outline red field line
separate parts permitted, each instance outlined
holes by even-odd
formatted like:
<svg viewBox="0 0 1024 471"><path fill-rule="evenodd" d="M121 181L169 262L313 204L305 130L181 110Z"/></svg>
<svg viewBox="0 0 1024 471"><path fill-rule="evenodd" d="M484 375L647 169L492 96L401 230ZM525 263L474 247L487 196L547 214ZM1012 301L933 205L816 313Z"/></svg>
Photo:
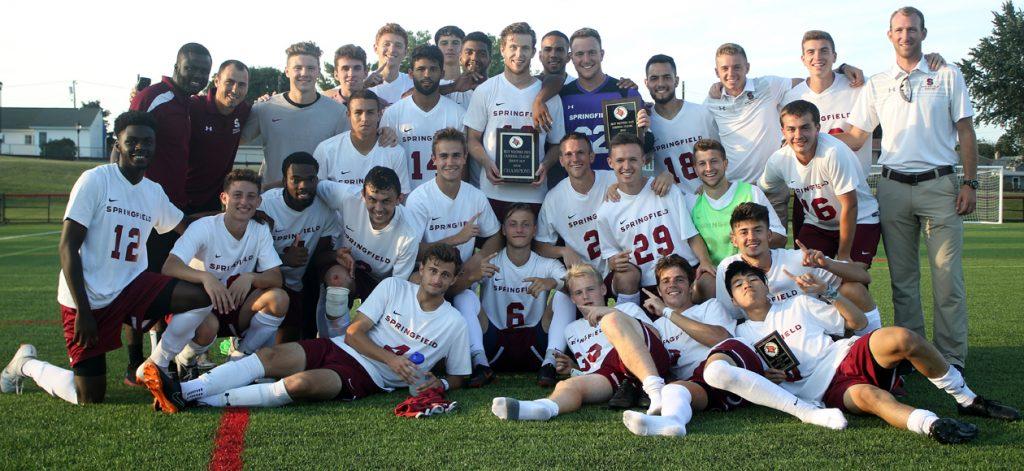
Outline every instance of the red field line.
<svg viewBox="0 0 1024 471"><path fill-rule="evenodd" d="M242 456L245 446L245 437L250 415L248 408L226 408L222 416L215 438L214 449L210 460L208 469L212 471L232 471L241 470L243 466Z"/></svg>

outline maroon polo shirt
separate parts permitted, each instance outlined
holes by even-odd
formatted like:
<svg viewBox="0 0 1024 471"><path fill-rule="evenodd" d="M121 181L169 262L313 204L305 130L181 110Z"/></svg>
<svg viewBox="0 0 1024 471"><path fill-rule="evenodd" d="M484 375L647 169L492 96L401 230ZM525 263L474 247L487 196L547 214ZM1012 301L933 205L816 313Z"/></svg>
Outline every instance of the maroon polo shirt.
<svg viewBox="0 0 1024 471"><path fill-rule="evenodd" d="M215 103L216 88L211 88L206 96L191 96L190 101L191 134L189 159L185 187L188 202L187 213L220 210L219 194L222 190L224 179L231 169L240 143L241 130L251 111L251 105L243 101L228 115L221 114Z"/></svg>
<svg viewBox="0 0 1024 471"><path fill-rule="evenodd" d="M157 121L155 153L146 172L145 176L161 186L172 203L180 209L184 209L186 204L185 185L189 155L190 125L189 108L189 100L185 92L176 87L169 77L164 76L161 81L146 88L136 94L130 105L130 110L145 111L151 113Z"/></svg>

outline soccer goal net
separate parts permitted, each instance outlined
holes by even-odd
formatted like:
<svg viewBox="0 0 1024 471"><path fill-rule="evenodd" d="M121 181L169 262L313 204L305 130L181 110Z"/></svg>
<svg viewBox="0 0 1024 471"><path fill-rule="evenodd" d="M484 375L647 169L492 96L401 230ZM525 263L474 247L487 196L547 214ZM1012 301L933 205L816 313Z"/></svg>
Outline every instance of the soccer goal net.
<svg viewBox="0 0 1024 471"><path fill-rule="evenodd" d="M965 223L979 223L998 224L1002 223L1003 197L1003 166L978 166L978 180L980 185L977 191L977 206L974 212L963 219ZM881 178L881 165L873 165L867 181L875 193L878 180ZM959 178L963 179L963 169L960 165L956 169Z"/></svg>

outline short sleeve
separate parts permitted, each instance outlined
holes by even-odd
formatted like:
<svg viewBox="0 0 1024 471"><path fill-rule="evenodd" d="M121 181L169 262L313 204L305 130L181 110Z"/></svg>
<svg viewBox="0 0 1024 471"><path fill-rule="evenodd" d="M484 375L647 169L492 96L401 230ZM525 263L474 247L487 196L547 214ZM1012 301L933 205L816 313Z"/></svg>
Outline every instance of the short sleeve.
<svg viewBox="0 0 1024 471"><path fill-rule="evenodd" d="M209 236L209 223L205 220L198 221L190 225L184 232L180 238L175 242L170 254L187 264L197 255L204 245L203 241L208 240Z"/></svg>
<svg viewBox="0 0 1024 471"><path fill-rule="evenodd" d="M358 308L358 312L366 317L375 325L379 322L382 317L387 310L389 302L397 298L398 292L398 284L402 282L395 278L388 278L381 281L377 286Z"/></svg>
<svg viewBox="0 0 1024 471"><path fill-rule="evenodd" d="M650 322L650 319L640 306L634 303L626 303L616 304L615 309L629 316L645 322Z"/></svg>
<svg viewBox="0 0 1024 471"><path fill-rule="evenodd" d="M729 264L736 258L728 257L719 263L716 273L716 291L715 295L719 305L734 319L742 319L745 317L742 311L734 304L726 286L725 274Z"/></svg>
<svg viewBox="0 0 1024 471"><path fill-rule="evenodd" d="M768 82L769 92L774 102L781 103L787 92L793 88L793 78L774 76L766 76L764 77Z"/></svg>
<svg viewBox="0 0 1024 471"><path fill-rule="evenodd" d="M777 151L768 158L765 168L758 182L758 186L768 192L786 185L785 181L780 170L780 166L783 165L782 161L786 156Z"/></svg>
<svg viewBox="0 0 1024 471"><path fill-rule="evenodd" d="M490 88L486 82L480 86L482 87L486 86L485 90L478 90L473 94L465 114L463 122L466 127L479 132L484 132L488 119L487 112L487 102L489 93L481 93Z"/></svg>
<svg viewBox="0 0 1024 471"><path fill-rule="evenodd" d="M853 152L844 144L841 144L833 148L834 155L828 161L828 167L829 177L834 183L834 191L837 196L851 192L857 189L858 180L860 176L860 164Z"/></svg>
<svg viewBox="0 0 1024 471"><path fill-rule="evenodd" d="M558 236L554 225L551 220L552 218L549 214L551 204L558 204L552 199L546 199L541 208L538 218L537 228L535 237L536 241L551 244L556 244Z"/></svg>
<svg viewBox="0 0 1024 471"><path fill-rule="evenodd" d="M482 201L480 215L476 221L479 227L479 236L485 238L490 237L498 233L500 229L500 224L491 206L486 201Z"/></svg>
<svg viewBox="0 0 1024 471"><path fill-rule="evenodd" d="M408 167L410 161L405 156L403 148L399 146L395 146L391 151L394 157L395 165L393 169L399 177L400 184L402 189L401 193L408 195L412 190L411 177L411 173Z"/></svg>
<svg viewBox="0 0 1024 471"><path fill-rule="evenodd" d="M550 144L558 144L565 135L565 125L563 117L563 108L561 98L556 95L546 102L552 121L551 128L546 137L546 141Z"/></svg>
<svg viewBox="0 0 1024 471"><path fill-rule="evenodd" d="M183 220L184 213L173 204L172 204L167 196L160 187L154 184L159 194L158 198L160 210L157 218L154 222L154 230L160 234L164 234L174 229Z"/></svg>
<svg viewBox="0 0 1024 471"><path fill-rule="evenodd" d="M712 299L704 302L705 314L704 323L710 325L717 325L726 329L730 335L735 335L736 327L736 320L729 314L721 303L716 299Z"/></svg>
<svg viewBox="0 0 1024 471"><path fill-rule="evenodd" d="M546 270L546 277L556 280L564 280L566 275L567 271L564 265L558 261L553 259L546 260L547 265Z"/></svg>
<svg viewBox="0 0 1024 471"><path fill-rule="evenodd" d="M320 142L315 148L312 155L318 164L317 178L322 182L328 180L328 176L330 172L330 168L328 160L329 159L327 147L331 139L327 139Z"/></svg>
<svg viewBox="0 0 1024 471"><path fill-rule="evenodd" d="M875 107L875 81L870 79L858 95L847 121L850 125L860 129L870 134L879 125L879 119L877 111Z"/></svg>
<svg viewBox="0 0 1024 471"><path fill-rule="evenodd" d="M810 296L803 295L798 297L794 300L796 304L808 312L823 328L829 335L843 335L845 332L845 319L840 315L835 307Z"/></svg>
<svg viewBox="0 0 1024 471"><path fill-rule="evenodd" d="M88 228L96 211L100 207L101 195L103 184L98 174L98 170L84 172L79 178L73 186L65 213L64 219L70 219Z"/></svg>
<svg viewBox="0 0 1024 471"><path fill-rule="evenodd" d="M770 209L769 214L769 229L770 231L784 236L788 234L785 226L783 226L776 211ZM753 202L764 206L768 208L772 208L772 204L762 190L757 186L751 185L752 198Z"/></svg>
<svg viewBox="0 0 1024 471"><path fill-rule="evenodd" d="M610 228L607 215L603 214L599 210L598 214L597 227L602 259L609 259L621 252L613 233Z"/></svg>
<svg viewBox="0 0 1024 471"><path fill-rule="evenodd" d="M679 216L682 239L686 240L691 238L699 233L692 221L689 210L688 210L682 193L677 186L671 186L667 197L672 199L675 208Z"/></svg>
<svg viewBox="0 0 1024 471"><path fill-rule="evenodd" d="M429 213L426 200L426 194L418 188L417 190L413 190L407 198L404 208L404 214L410 224L421 228L426 226ZM420 236L426 236L426 232L422 231ZM419 188L425 188L424 185Z"/></svg>
<svg viewBox="0 0 1024 471"><path fill-rule="evenodd" d="M259 231L259 236L257 240L258 248L258 258L256 267L258 271L267 271L283 264L278 253L276 252L269 226L265 224L261 224L257 223L257 227Z"/></svg>
<svg viewBox="0 0 1024 471"><path fill-rule="evenodd" d="M955 123L963 119L974 115L973 107L964 78L961 72L958 68L947 65L947 67L951 67L953 74L951 100L951 107L950 109L952 121Z"/></svg>
<svg viewBox="0 0 1024 471"><path fill-rule="evenodd" d="M346 201L358 196L361 191L360 186L326 180L320 180L317 187L317 197L323 201L328 208L335 210L342 210Z"/></svg>
<svg viewBox="0 0 1024 471"><path fill-rule="evenodd" d="M456 327L452 332L448 349L445 356L445 367L447 375L458 376L466 376L472 374L472 368L470 356L470 346L468 334L465 324L459 316L459 322L455 323Z"/></svg>

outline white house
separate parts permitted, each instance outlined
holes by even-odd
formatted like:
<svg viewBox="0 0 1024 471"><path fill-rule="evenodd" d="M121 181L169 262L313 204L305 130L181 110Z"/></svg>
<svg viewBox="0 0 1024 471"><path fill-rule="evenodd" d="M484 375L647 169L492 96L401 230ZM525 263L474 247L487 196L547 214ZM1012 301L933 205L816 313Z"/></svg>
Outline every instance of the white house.
<svg viewBox="0 0 1024 471"><path fill-rule="evenodd" d="M41 145L47 142L67 138L74 142L79 149L78 156L85 158L105 158L105 132L101 110L93 107L83 108L28 108L6 107L0 109L0 137L3 141L0 145L0 154L11 155L27 155L36 156L40 155Z"/></svg>

